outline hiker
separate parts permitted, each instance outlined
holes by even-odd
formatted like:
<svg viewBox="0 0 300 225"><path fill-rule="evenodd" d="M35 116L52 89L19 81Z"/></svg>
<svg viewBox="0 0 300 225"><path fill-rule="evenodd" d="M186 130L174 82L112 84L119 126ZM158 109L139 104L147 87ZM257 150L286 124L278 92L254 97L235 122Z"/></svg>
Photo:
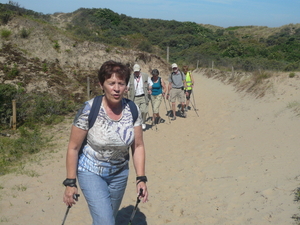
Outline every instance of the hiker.
<svg viewBox="0 0 300 225"><path fill-rule="evenodd" d="M185 90L186 100L186 104L185 111L191 110L191 107L189 106L191 94L192 94L192 91L194 87L194 83L195 84L193 76L191 71L188 70L188 66L184 66L183 69L184 74L185 72L186 78L186 86Z"/></svg>
<svg viewBox="0 0 300 225"><path fill-rule="evenodd" d="M185 106L185 98L184 89L186 88L186 84L185 80L186 78L183 72L179 70L179 69L176 63L172 63L172 68L173 72L170 74L169 79L168 91L167 95L167 99L169 99L172 104L173 118L172 116L171 120L176 120L175 108L176 100L176 99L180 102L181 106L180 112L182 117L186 117Z"/></svg>
<svg viewBox="0 0 300 225"><path fill-rule="evenodd" d="M142 202L147 202L148 194L146 183L147 179L145 175L145 150L141 128L142 120L141 114L137 106L132 102L124 98L123 95L130 77L130 69L126 66L120 63L112 61L108 61L103 64L98 72L98 78L104 93L94 124L90 124L89 115L93 113L92 105L95 104L97 97L86 102L76 115L72 125L70 138L68 146L66 162L67 178L63 183L66 187L63 198L64 203L69 206L75 204L73 196L78 193L76 182L76 175L83 194L87 202L94 225L115 225L115 219L126 188L129 171L129 148L131 148L133 162L137 178L136 187L137 194L142 189L142 193L141 198Z"/></svg>
<svg viewBox="0 0 300 225"><path fill-rule="evenodd" d="M162 100L165 96L166 90L166 86L164 80L159 77L159 72L157 69L153 69L151 73L152 75L151 81L153 82L152 89L151 99L153 114L152 121L152 125L163 123L165 120L160 117L159 112L159 108L161 104Z"/></svg>
<svg viewBox="0 0 300 225"><path fill-rule="evenodd" d="M148 106L150 99L149 95L151 95L152 83L151 79L150 78L147 73L142 73L141 70L140 66L136 63L133 68L133 73L130 77L130 79L128 85L127 85L129 93L129 99L135 102L136 104L139 108L141 112L142 116L142 129L145 130L146 128L146 124L145 124L147 117L146 119L148 112Z"/></svg>

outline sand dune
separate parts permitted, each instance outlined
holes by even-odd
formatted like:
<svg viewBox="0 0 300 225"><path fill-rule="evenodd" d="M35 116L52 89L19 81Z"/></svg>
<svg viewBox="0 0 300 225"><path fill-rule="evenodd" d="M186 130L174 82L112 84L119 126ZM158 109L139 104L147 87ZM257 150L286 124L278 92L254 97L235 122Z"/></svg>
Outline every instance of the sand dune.
<svg viewBox="0 0 300 225"><path fill-rule="evenodd" d="M300 178L299 159L300 140L299 136L300 120L287 106L288 103L299 99L300 80L283 80L276 82L272 93L260 99L236 92L232 86L224 84L217 80L205 78L200 72L195 74L196 86L194 94L197 111L190 110L187 118L177 117L177 120L170 123L165 115L166 111L164 103L160 110L166 121L156 127L149 126L144 135L146 145L148 186L150 195L148 204L140 204L133 224L158 225L162 224L183 225L206 224L230 225L251 224L294 224L292 216L299 212L299 204L295 202L293 192L299 185ZM0 177L0 213L0 224L19 225L46 225L61 224L67 207L61 202L64 189L61 183L65 177L65 153L69 135L71 118L62 125L55 127L55 151L51 153L41 154L22 168L23 174L12 174ZM117 221L121 225L127 225L132 210L136 200L134 171L132 165L129 182ZM65 224L72 224L76 225L91 224L91 220L84 197L80 196L78 204L71 208Z"/></svg>

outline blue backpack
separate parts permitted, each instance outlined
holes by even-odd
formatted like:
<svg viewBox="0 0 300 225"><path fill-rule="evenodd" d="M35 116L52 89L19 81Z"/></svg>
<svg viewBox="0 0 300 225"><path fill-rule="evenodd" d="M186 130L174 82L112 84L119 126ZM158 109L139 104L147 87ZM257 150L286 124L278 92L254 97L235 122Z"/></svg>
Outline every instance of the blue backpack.
<svg viewBox="0 0 300 225"><path fill-rule="evenodd" d="M99 112L102 101L103 95L99 95L94 98L94 101L90 111L90 113L88 117L89 129L91 129L95 122ZM125 98L126 103L128 103L130 110L132 114L133 120L133 124L135 123L138 117L138 111L136 106L133 101L130 100Z"/></svg>

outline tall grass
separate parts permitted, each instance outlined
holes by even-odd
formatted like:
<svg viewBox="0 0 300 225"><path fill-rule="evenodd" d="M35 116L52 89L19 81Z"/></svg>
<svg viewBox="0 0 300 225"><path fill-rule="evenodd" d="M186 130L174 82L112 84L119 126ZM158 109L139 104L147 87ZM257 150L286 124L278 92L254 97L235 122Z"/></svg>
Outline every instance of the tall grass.
<svg viewBox="0 0 300 225"><path fill-rule="evenodd" d="M295 202L299 202L300 200L300 187L298 187L295 191L294 195L295 194L294 200ZM295 214L291 217L295 220L296 224L296 225L300 225L300 216L299 214ZM300 210L300 207L299 208Z"/></svg>
<svg viewBox="0 0 300 225"><path fill-rule="evenodd" d="M0 112L1 116L0 133L12 133L11 137L0 136L0 176L11 172L15 171L20 164L30 155L40 152L50 140L46 138L42 135L41 130L42 127L59 123L63 121L66 115L73 113L78 109L78 105L71 101L63 98L61 99L55 99L50 93L27 93L18 91L13 85L0 85ZM9 119L12 114L12 99L15 99L17 104L17 131L13 132L9 129Z"/></svg>
<svg viewBox="0 0 300 225"><path fill-rule="evenodd" d="M5 39L6 39L10 36L12 32L10 30L6 29L2 29L1 32L1 37Z"/></svg>
<svg viewBox="0 0 300 225"><path fill-rule="evenodd" d="M49 139L44 138L41 133L39 129L30 130L24 127L18 128L17 138L0 137L0 176L14 171L20 164L22 160L29 156L42 150L49 141Z"/></svg>

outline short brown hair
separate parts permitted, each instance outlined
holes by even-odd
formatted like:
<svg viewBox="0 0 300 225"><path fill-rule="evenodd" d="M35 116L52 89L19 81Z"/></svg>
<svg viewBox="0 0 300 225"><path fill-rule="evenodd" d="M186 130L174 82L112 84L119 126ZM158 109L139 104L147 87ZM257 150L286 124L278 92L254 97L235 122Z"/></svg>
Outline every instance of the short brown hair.
<svg viewBox="0 0 300 225"><path fill-rule="evenodd" d="M126 85L128 84L130 76L130 68L125 65L119 62L116 62L112 60L110 60L103 63L98 72L98 78L101 85L103 85L105 81L105 80L109 79L112 75L112 74L116 74L116 76L122 79L125 79L126 83Z"/></svg>
<svg viewBox="0 0 300 225"><path fill-rule="evenodd" d="M188 66L183 66L183 72L186 73L188 72Z"/></svg>

